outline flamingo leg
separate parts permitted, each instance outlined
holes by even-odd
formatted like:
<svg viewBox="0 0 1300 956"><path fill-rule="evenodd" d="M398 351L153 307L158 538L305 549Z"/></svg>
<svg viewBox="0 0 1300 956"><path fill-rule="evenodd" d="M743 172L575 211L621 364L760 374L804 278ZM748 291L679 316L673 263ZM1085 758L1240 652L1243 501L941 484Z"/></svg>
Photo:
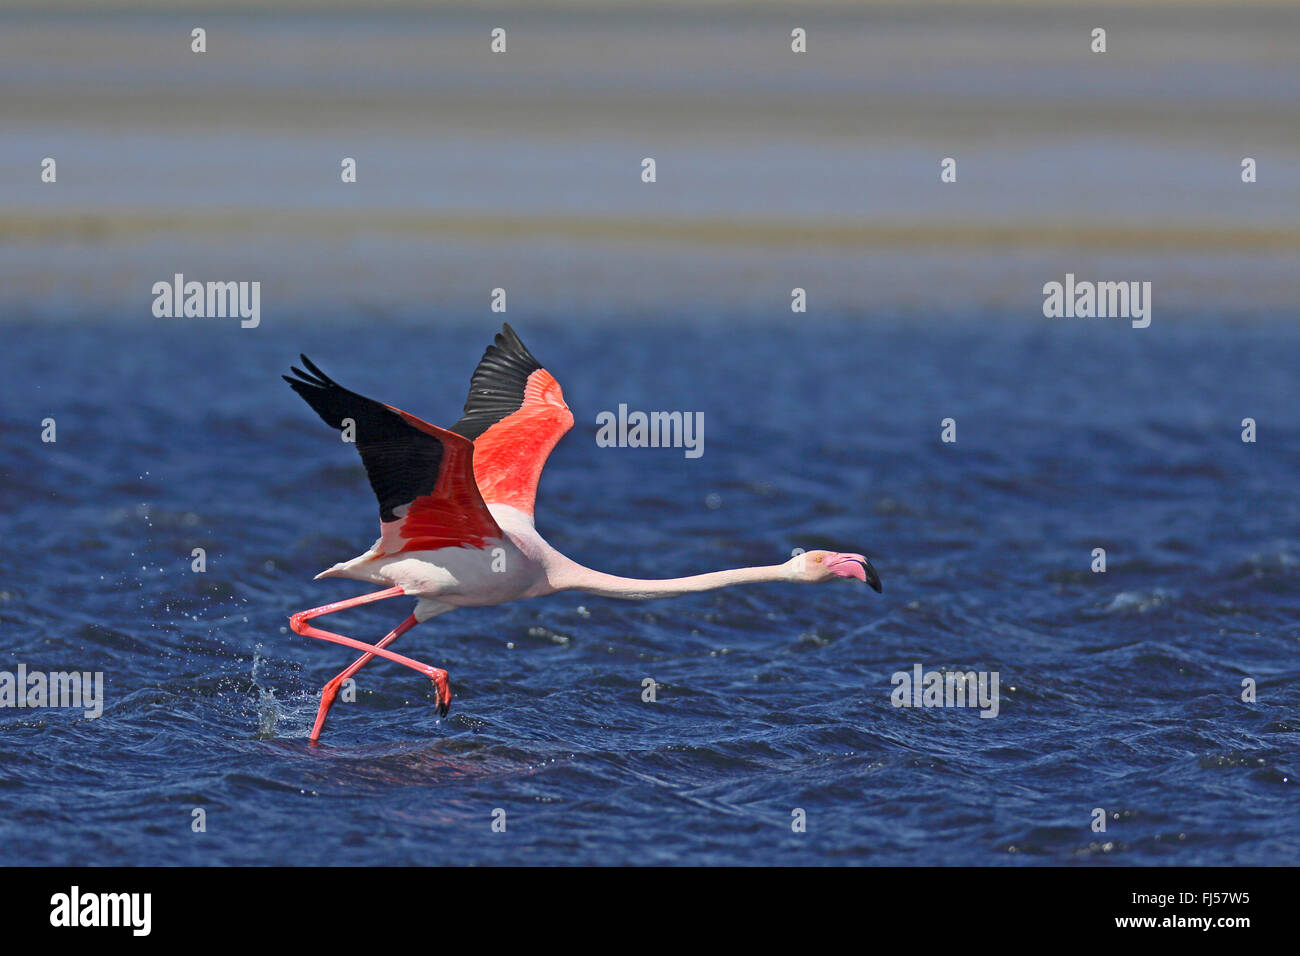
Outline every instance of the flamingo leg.
<svg viewBox="0 0 1300 956"><path fill-rule="evenodd" d="M380 656L415 670L428 678L434 683L439 703L440 715L445 716L452 698L447 672L388 650L382 644L390 643L415 624L413 616L409 625L401 626L385 638L381 645L373 645L312 626L307 622L317 617L380 600L405 594L405 590L399 586L389 589L299 612L290 617L290 626L297 633L361 650L366 653L354 666L358 668L375 656ZM318 713L318 719L311 739L316 740L323 720L323 713Z"/></svg>
<svg viewBox="0 0 1300 956"><path fill-rule="evenodd" d="M355 661L351 665L328 682L323 689L317 716L309 740L314 743L318 740L327 714L333 703L342 683L350 678L377 655L372 652L367 652ZM375 648L384 648L411 629L418 623L412 614L376 644Z"/></svg>

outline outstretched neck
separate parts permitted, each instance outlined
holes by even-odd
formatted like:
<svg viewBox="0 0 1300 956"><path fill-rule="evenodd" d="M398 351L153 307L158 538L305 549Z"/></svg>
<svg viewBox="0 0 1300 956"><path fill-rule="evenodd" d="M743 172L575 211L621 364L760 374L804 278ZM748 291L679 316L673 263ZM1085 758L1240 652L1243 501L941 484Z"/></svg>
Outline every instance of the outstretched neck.
<svg viewBox="0 0 1300 956"><path fill-rule="evenodd" d="M742 584L791 581L790 571L782 565L724 570L684 577L667 579L640 579L620 577L590 569L565 558L550 572L550 582L555 591L580 590L601 596L634 600L643 600L697 593Z"/></svg>

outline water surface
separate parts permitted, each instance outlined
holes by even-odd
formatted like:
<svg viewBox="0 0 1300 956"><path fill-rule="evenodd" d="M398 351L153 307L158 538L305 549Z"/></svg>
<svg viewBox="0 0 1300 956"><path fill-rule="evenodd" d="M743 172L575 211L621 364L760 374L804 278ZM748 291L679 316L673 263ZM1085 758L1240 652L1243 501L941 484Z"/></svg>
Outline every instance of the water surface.
<svg viewBox="0 0 1300 956"><path fill-rule="evenodd" d="M759 586L642 605L572 594L442 616L401 639L399 651L450 670L456 701L442 720L425 680L388 662L361 671L357 702L336 705L319 748L306 745L320 685L350 661L349 652L287 632L289 613L361 592L350 582L310 580L318 570L362 551L376 536L376 508L357 459L277 377L303 351L347 385L445 424L457 418L469 372L491 333L485 319L340 315L243 331L223 320L7 322L0 362L0 620L7 668L104 671L107 703L98 720L61 710L0 710L0 862L77 864L596 863L1298 863L1296 789L1300 513L1294 494L1300 439L1294 417L1300 332L1288 321L1180 322L1166 314L1142 332L1116 321L1018 321L977 313L921 324L893 314L792 324L683 313L651 323L580 324L552 314L510 318L562 384L578 423L553 455L539 491L539 530L578 561L619 574L665 577L783 560L794 547L866 551L884 579L883 596L855 583ZM705 453L596 447L595 414L618 407L704 412ZM890 675L914 666L1000 673L1000 712L893 708ZM345 634L376 639L410 610L395 600L332 619ZM1105 835L1088 829L1097 806L1111 817ZM944 417L957 420L957 443L938 440ZM1245 416L1258 421L1258 443L1240 441ZM1239 700L1244 677L1258 682L1258 702ZM45 417L57 420L57 443L39 441ZM808 833L791 833L793 809L807 811ZM1089 571L1095 547L1108 553L1106 574ZM644 678L659 682L658 702L641 701ZM191 572L193 548L206 549L207 573ZM206 809L207 833L191 832L193 808ZM506 810L507 833L490 830L495 809Z"/></svg>

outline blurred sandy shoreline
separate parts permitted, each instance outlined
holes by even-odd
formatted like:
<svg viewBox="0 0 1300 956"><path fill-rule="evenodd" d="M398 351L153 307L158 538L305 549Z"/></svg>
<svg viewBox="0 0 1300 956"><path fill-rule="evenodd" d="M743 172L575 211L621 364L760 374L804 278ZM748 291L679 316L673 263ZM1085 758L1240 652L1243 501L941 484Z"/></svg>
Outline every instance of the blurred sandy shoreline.
<svg viewBox="0 0 1300 956"><path fill-rule="evenodd" d="M102 11L59 0L38 12L0 11L0 317L140 312L150 283L178 271L207 278L263 280L285 310L483 310L489 288L509 286L515 305L572 316L788 311L789 289L808 286L813 307L854 315L884 310L937 314L986 309L1033 316L1043 283L1067 272L1155 282L1159 304L1190 314L1296 313L1300 276L1300 8L1284 5L1002 3L757 5L576 3L542 7L391 4L357 13L332 3L278 6L277 12L227 3L218 14L137 2ZM487 10L509 31L507 55L487 53ZM208 26L209 52L191 54L187 36L197 14ZM789 26L796 21L809 31L809 53L789 53ZM1090 26L1105 21L1109 52L1087 51ZM41 157L58 159L58 183L39 183ZM939 184L938 162L955 156L959 181ZM339 183L339 161L357 158L358 183ZM1258 160L1259 182L1240 182L1241 157ZM658 182L640 182L640 160L656 157Z"/></svg>

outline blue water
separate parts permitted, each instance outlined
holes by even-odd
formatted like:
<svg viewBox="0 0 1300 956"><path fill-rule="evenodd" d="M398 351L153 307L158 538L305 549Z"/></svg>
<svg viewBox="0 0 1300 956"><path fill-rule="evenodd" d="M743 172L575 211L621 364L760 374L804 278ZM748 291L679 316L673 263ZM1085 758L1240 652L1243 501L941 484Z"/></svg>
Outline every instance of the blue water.
<svg viewBox="0 0 1300 956"><path fill-rule="evenodd" d="M511 315L524 340L560 380L579 423L552 456L539 493L538 528L580 562L625 575L664 577L783 560L794 547L865 551L883 577L883 596L848 580L817 587L773 584L639 605L574 594L441 616L402 638L396 649L449 670L456 701L440 721L428 681L385 661L361 671L357 701L336 705L319 748L306 745L320 685L353 659L350 652L287 632L288 614L366 589L311 575L364 549L377 535L376 508L357 459L277 377L303 350L344 384L446 425L457 418L469 373L492 331L485 322L369 317L243 330L221 320L4 324L0 358L0 621L4 669L104 671L106 704L99 720L68 710L0 709L0 863L190 864L477 863L1299 863L1300 625L1298 327L1279 318L1193 323L1160 314L1146 331L1108 320L847 318L818 324L748 324L717 317L589 325ZM595 415L618 406L704 412L706 453L596 447ZM891 674L923 668L999 672L1000 712L892 707ZM346 634L375 639L410 611L402 599L330 619ZM957 443L938 440L944 417L957 420ZM1258 443L1240 441L1245 416L1258 421ZM194 547L207 549L207 573L190 571ZM57 421L57 443L39 441L45 417ZM1257 703L1240 701L1242 679L1257 681ZM1090 571L1095 547L1107 550L1107 573ZM660 683L657 702L641 701L644 678ZM791 832L793 809L807 811L807 833ZM1107 832L1091 831L1093 808L1105 808ZM206 811L206 833L191 832L194 808ZM496 808L506 811L506 833L491 830Z"/></svg>

